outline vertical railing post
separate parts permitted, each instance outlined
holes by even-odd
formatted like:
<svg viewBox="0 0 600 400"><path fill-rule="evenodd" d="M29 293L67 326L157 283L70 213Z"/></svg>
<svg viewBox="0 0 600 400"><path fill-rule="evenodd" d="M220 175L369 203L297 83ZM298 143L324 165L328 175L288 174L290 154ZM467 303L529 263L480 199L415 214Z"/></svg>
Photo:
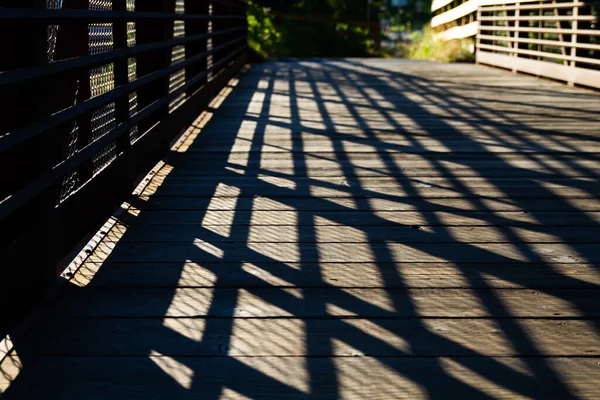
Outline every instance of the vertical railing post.
<svg viewBox="0 0 600 400"><path fill-rule="evenodd" d="M123 167L119 182L115 182L117 189L121 189L124 194L128 193L130 188L130 184L135 178L135 161L134 154L130 154L122 159ZM113 50L127 49L128 45L128 22L123 20L117 20L113 22ZM121 58L114 61L114 87L117 88L129 84L129 59L125 58ZM130 106L129 95L123 95L115 101L115 126L125 123L130 119ZM131 145L131 139L129 134L122 134L116 141L116 152L117 156L122 155L130 151ZM112 10L116 12L127 12L127 0L113 0L112 5Z"/></svg>
<svg viewBox="0 0 600 400"><path fill-rule="evenodd" d="M60 254L64 254L65 243L67 236L71 234L66 228L71 222L62 212L58 205L68 193L75 191L81 183L85 182L93 176L93 162L90 158L61 182L53 186L44 196L51 205L51 209L48 219L48 257L53 265L51 272L52 280L56 278ZM53 167L60 160L66 159L74 154L78 150L92 142L91 112L81 116L76 120L57 128L52 132L48 132L44 135L53 142L48 146L58 147L56 154L46 161L48 165ZM85 68L71 74L66 75L46 85L52 85L52 98L46 100L51 102L56 111L67 108L89 99L91 94L89 69ZM57 28L54 58L58 60L70 59L89 55L89 32L87 22L74 21L67 23L59 24ZM74 9L89 10L89 0L63 0L62 9ZM77 204L82 210L85 205Z"/></svg>
<svg viewBox="0 0 600 400"><path fill-rule="evenodd" d="M563 57L567 55L566 50L563 33L559 31L558 36L560 40L561 44L560 49L561 47L561 53ZM558 8L554 7L554 14L556 18L557 16L556 24L557 28L562 31L562 24L559 18L560 14ZM568 61L564 57L563 60L563 65L569 65ZM556 5L556 0L553 0L552 3Z"/></svg>
<svg viewBox="0 0 600 400"><path fill-rule="evenodd" d="M482 30L482 24L481 17L482 15L481 4L480 4L477 9L477 26L476 43L475 47L476 57L476 64L479 64L478 57L477 55L480 51L481 38L480 37Z"/></svg>
<svg viewBox="0 0 600 400"><path fill-rule="evenodd" d="M0 337L4 336L12 325L33 302L42 295L46 286L56 278L53 272L57 257L52 245L46 241L52 240L52 232L56 225L52 218L56 197L45 194L30 204L24 212L17 213L14 217L3 220L0 226L0 287L0 300L5 305L0 322ZM4 152L0 158L0 165L3 169L4 174L0 191L0 198L4 199L41 173L46 173L52 168L51 161L59 152L49 132L40 137L30 141L24 146L19 146ZM48 29L46 23L24 24L9 23L0 25L0 32L6 39L3 44L5 56L0 58L0 70L10 70L48 64ZM0 121L0 134L12 131L29 122L42 119L53 112L46 96L51 92L45 84L28 82L16 90L5 90L0 93L0 98L4 112ZM6 7L14 7L46 9L45 0L5 0L2 5Z"/></svg>
<svg viewBox="0 0 600 400"><path fill-rule="evenodd" d="M214 19L207 19L207 29L210 34L215 31ZM207 39L207 51L212 50L216 45L215 40L212 36ZM206 59L206 64L207 68L211 68L215 61L213 54L209 54ZM214 13L214 5L212 1L208 0L208 15L212 17ZM206 78L206 82L211 82L213 73L209 72Z"/></svg>
<svg viewBox="0 0 600 400"><path fill-rule="evenodd" d="M127 48L127 21L118 20L113 23L113 49L118 50ZM123 86L128 83L128 59L123 58L114 61L114 84L115 88ZM129 101L128 96L123 96L115 101L115 125L118 126L129 119ZM123 135L117 141L117 154L127 150L131 143L129 139L128 135ZM112 10L116 12L127 12L127 7L126 0L112 0Z"/></svg>
<svg viewBox="0 0 600 400"><path fill-rule="evenodd" d="M543 22L540 17L540 19L538 21L537 28L539 29L543 28ZM540 52L542 51L542 47L540 43L538 43L537 46L537 51ZM541 17L543 16L543 10L540 8L538 11L538 16ZM539 30L537 36L538 41L542 39L542 34ZM541 55L538 55L536 59L541 60Z"/></svg>
<svg viewBox="0 0 600 400"><path fill-rule="evenodd" d="M217 18L212 20L212 30L215 32L225 29L226 23L228 21L218 18L219 17L225 14L224 9L224 3L218 2L212 2L212 15ZM213 47L217 47L224 43L228 40L228 35L219 35L214 37L212 41ZM218 50L212 53L212 63L217 64L222 58L224 54L224 50ZM225 66L221 65L220 67L215 69L212 75L218 74L219 70ZM225 53L227 50L225 48Z"/></svg>
<svg viewBox="0 0 600 400"><path fill-rule="evenodd" d="M577 19L579 12L579 8L575 5L573 8L573 16L574 18L572 22L571 46L570 53L571 58L570 62L570 66L572 70L576 67L576 63L575 58L577 54L577 49L576 45L578 40L577 33L578 27L578 23ZM571 73L568 82L567 82L569 86L574 86L575 82L574 73Z"/></svg>
<svg viewBox="0 0 600 400"><path fill-rule="evenodd" d="M57 36L56 55L57 59L67 59L89 55L89 25L85 22L73 22L59 25ZM61 104L62 109L87 100L91 97L90 70L86 68L76 74L65 79L64 84L56 102ZM65 140L64 158L74 151L66 146L70 146L80 149L86 146L93 141L91 121L91 113L87 113L79 118L75 124L61 128L59 135L64 136L73 135L74 143L67 143L69 139ZM81 183L85 182L93 176L93 161L90 159L77 170L77 181ZM89 10L89 0L63 0L63 9L74 9ZM75 186L67 190L75 190Z"/></svg>
<svg viewBox="0 0 600 400"><path fill-rule="evenodd" d="M136 22L136 44L140 45L168 40L172 38L174 21L144 21ZM149 74L169 66L171 57L171 48L141 54L137 56L137 72L139 78ZM139 89L137 93L138 99L138 105L140 110L161 98L168 95L169 91L169 76L158 79ZM142 0L136 2L136 11L145 12L174 12L174 0ZM169 109L168 105L165 105L151 117L139 123L139 129L141 134L157 123L162 118L168 114Z"/></svg>
<svg viewBox="0 0 600 400"><path fill-rule="evenodd" d="M378 52L381 48L381 38L382 40L381 31L381 25L380 21L375 21L372 26L374 38L374 49Z"/></svg>
<svg viewBox="0 0 600 400"><path fill-rule="evenodd" d="M208 34L209 28L209 19L204 20L190 20L186 22L185 28L186 36ZM186 0L186 13L196 15L209 15L209 0ZM207 38L186 43L186 54L188 58L207 51L208 47L209 38ZM186 67L186 77L188 80L206 71L207 65L207 59L203 59ZM197 84L187 90L188 97L201 87L206 84L206 77Z"/></svg>
<svg viewBox="0 0 600 400"><path fill-rule="evenodd" d="M512 54L513 57L518 58L519 56L518 50L519 48L519 44L518 40L520 37L519 29L520 25L520 3L518 0L515 4L515 19L514 26L513 41L512 46L514 50ZM515 66L517 64L516 61L513 64L512 72L514 73L518 72Z"/></svg>

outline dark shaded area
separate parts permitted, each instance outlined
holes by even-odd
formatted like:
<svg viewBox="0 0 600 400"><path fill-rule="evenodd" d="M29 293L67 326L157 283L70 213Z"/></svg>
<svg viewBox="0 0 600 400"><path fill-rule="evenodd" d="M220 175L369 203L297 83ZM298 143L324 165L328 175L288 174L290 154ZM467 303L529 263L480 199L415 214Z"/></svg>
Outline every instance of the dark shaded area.
<svg viewBox="0 0 600 400"><path fill-rule="evenodd" d="M249 15L249 45L265 58L274 57L366 57L380 54L381 34L380 20L389 16L392 11L387 9L387 1L377 0L369 2L361 0L310 0L294 1L261 0L250 2Z"/></svg>
<svg viewBox="0 0 600 400"><path fill-rule="evenodd" d="M18 323L30 308L55 287L57 275L64 267L64 260L81 248L137 184L137 180L166 154L172 140L180 135L245 62L246 3L233 0L214 6L212 13L219 21L208 38L208 1L196 1L187 12L196 29L187 30L200 35L185 43L194 45L176 59L168 43L175 38L176 25L182 28L186 23L175 21L176 1L150 0L138 1L138 11L168 14L166 18L143 18L135 12L135 4L125 0L66 0L50 2L45 0L4 1L0 46L6 56L0 59L0 100L4 108L0 125L0 166L3 176L0 192L0 303L7 305L0 320L0 337L4 335ZM116 17L127 10L130 21ZM179 94L177 108L169 100ZM83 13L76 18L69 18L71 12ZM214 38L211 49L207 51L207 43ZM178 71L176 63L186 63Z"/></svg>

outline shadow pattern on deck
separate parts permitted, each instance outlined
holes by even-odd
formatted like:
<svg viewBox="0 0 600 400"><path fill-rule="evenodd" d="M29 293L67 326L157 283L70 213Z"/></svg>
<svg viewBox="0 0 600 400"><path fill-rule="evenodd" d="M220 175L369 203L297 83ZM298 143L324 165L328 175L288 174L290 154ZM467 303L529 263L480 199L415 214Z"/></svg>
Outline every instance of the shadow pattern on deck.
<svg viewBox="0 0 600 400"><path fill-rule="evenodd" d="M48 307L38 327L13 335L15 350L2 364L7 399L44 398L128 399L321 398L589 398L600 397L599 246L600 98L597 94L478 66L399 62L306 60L253 65L198 137L192 137L173 153L141 194L71 280L72 284Z"/></svg>

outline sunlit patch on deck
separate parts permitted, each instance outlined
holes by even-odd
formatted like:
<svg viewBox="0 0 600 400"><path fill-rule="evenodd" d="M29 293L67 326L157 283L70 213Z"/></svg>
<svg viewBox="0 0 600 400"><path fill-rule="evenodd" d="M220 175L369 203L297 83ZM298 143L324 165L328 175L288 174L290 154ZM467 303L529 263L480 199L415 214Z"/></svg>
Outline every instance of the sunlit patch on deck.
<svg viewBox="0 0 600 400"><path fill-rule="evenodd" d="M152 362L174 380L178 384L182 387L188 390L192 388L194 377L194 371L184 364L169 356L164 355L156 351L152 350L149 357Z"/></svg>

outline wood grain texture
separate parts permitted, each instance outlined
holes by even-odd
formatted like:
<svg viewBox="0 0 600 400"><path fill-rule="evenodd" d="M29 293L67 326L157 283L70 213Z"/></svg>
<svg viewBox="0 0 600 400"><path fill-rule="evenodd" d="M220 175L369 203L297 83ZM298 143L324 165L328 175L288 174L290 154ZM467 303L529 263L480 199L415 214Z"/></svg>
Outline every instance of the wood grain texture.
<svg viewBox="0 0 600 400"><path fill-rule="evenodd" d="M88 356L96 354L113 355L144 356L153 345L160 343L161 353L182 356L279 356L283 357L306 356L306 341L309 334L315 336L315 346L311 348L311 356L455 356L597 356L600 352L600 338L596 335L594 324L588 321L541 319L522 320L518 324L530 334L512 341L503 331L504 321L489 319L424 319L418 323L409 319L350 319L346 318L326 319L250 319L246 318L209 320L202 318L189 319L167 318L160 323L150 318L126 319L96 319L88 320L55 318L46 325L44 330L33 331L32 335L20 339L33 345L21 349L21 354L63 356L67 355ZM413 346L424 337L429 339L428 346ZM331 347L329 337L340 339L340 345ZM202 342L194 345L189 341L201 337ZM231 340L224 340L233 329ZM292 337L285 332L296 332Z"/></svg>
<svg viewBox="0 0 600 400"><path fill-rule="evenodd" d="M595 264L565 263L481 262L456 264L452 263L381 262L377 263L285 263L263 262L259 264L227 262L144 263L140 262L132 263L109 262L103 263L87 261L72 280L80 286L89 285L96 287L129 287L133 288L158 287L170 288L176 284L182 287L227 287L231 288L272 287L342 287L437 288L536 288L540 289L559 288L590 288L600 284L600 273ZM395 272L400 273L403 279L383 281L382 273L391 274Z"/></svg>
<svg viewBox="0 0 600 400"><path fill-rule="evenodd" d="M79 269L66 273L67 287L49 301L29 329L13 334L14 351L0 364L0 389L8 399L269 399L361 399L598 398L600 375L600 139L599 94L480 66L380 60L296 61L254 64L237 83L226 100L189 131L158 172L147 177L141 193L126 200L128 205L97 246L89 246Z"/></svg>
<svg viewBox="0 0 600 400"><path fill-rule="evenodd" d="M560 398L564 396L586 399L597 397L597 386L590 384L600 380L600 369L595 358L560 358L545 359L480 357L476 358L457 358L429 357L425 358L369 357L304 358L298 357L224 357L220 358L170 357L155 351L151 356L125 357L49 357L23 358L34 364L13 387L24 398L47 398L49 392L64 398L104 399L109 398L144 399L165 399L175 397L179 399L217 398L230 399L307 399L314 398L359 400L367 398L380 400L426 398L430 396L448 398L474 398L489 397L497 399L532 398ZM23 382L36 376L39 385L27 385ZM46 372L60 368L60 373L53 376ZM563 377L559 383L553 379L556 375ZM318 385L317 394L310 390ZM571 391L565 392L563 386L568 386ZM535 371L535 376L528 375L531 370ZM337 371L333 379L332 370Z"/></svg>
<svg viewBox="0 0 600 400"><path fill-rule="evenodd" d="M290 289L263 287L251 288L179 288L175 290L149 288L134 290L127 288L100 288L79 293L67 293L57 301L59 314L82 318L87 317L206 317L267 318L278 317L287 318L294 317L303 318L354 317L359 316L405 318L432 317L491 317L495 316L512 317L600 317L600 307L592 291L577 289L552 289L543 292L531 289L498 289L483 291L468 289L436 288L432 289L348 288L296 288ZM124 298L128 304L123 305Z"/></svg>

